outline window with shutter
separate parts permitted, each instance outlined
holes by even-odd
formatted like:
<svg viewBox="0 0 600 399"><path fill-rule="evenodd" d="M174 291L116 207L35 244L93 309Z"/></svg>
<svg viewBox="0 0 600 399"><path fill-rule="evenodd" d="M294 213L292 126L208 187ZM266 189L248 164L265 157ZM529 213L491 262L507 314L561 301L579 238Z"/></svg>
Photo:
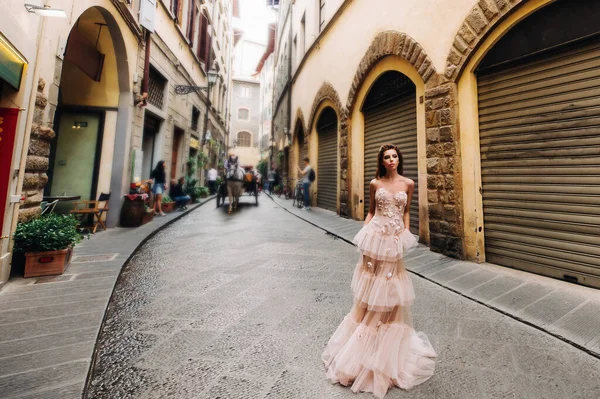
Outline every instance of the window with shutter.
<svg viewBox="0 0 600 399"><path fill-rule="evenodd" d="M187 37L190 43L190 46L193 47L194 39L193 40L194 34L195 23L197 12L197 8L193 2L194 1L190 2L189 13L189 18L187 32Z"/></svg>
<svg viewBox="0 0 600 399"><path fill-rule="evenodd" d="M237 142L237 146L242 147L251 147L251 134L248 132L240 132L238 133Z"/></svg>
<svg viewBox="0 0 600 399"><path fill-rule="evenodd" d="M199 34L198 39L197 56L202 62L206 63L209 54L207 50L209 42L208 29L208 18L201 12L200 19Z"/></svg>
<svg viewBox="0 0 600 399"><path fill-rule="evenodd" d="M245 108L242 108L238 109L238 119L241 120L249 120L250 118L249 110Z"/></svg>

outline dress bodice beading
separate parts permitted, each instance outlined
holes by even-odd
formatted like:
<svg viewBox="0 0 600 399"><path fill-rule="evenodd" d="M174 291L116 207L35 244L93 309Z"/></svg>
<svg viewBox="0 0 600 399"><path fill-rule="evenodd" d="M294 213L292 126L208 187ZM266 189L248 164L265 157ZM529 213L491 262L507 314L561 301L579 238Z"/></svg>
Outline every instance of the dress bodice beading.
<svg viewBox="0 0 600 399"><path fill-rule="evenodd" d="M401 259L409 251L417 246L417 242L415 238L404 225L403 218L408 197L406 192L402 191L395 193L391 193L384 188L380 188L375 193L375 197L376 205L375 214L370 222L360 230L354 239L354 242L363 254L377 260L382 260L391 261Z"/></svg>

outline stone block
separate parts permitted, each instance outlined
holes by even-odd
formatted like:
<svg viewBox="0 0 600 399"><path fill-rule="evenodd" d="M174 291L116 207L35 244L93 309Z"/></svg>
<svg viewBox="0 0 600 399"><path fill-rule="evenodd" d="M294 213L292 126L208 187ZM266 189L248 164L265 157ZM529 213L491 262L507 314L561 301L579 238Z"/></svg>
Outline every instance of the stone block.
<svg viewBox="0 0 600 399"><path fill-rule="evenodd" d="M448 222L444 221L440 221L440 233L447 235L451 234L450 225Z"/></svg>
<svg viewBox="0 0 600 399"><path fill-rule="evenodd" d="M450 157L456 155L456 144L453 142L447 142L443 144L444 154L445 155Z"/></svg>
<svg viewBox="0 0 600 399"><path fill-rule="evenodd" d="M40 173L39 176L39 181L40 187L44 187L48 182L48 175L45 173Z"/></svg>
<svg viewBox="0 0 600 399"><path fill-rule="evenodd" d="M408 60L412 65L415 65L416 62L419 57L422 53L422 49L420 45L416 44Z"/></svg>
<svg viewBox="0 0 600 399"><path fill-rule="evenodd" d="M478 34L481 34L487 26L488 22L482 13L478 8L473 8L470 13L467 17L466 20L471 28Z"/></svg>
<svg viewBox="0 0 600 399"><path fill-rule="evenodd" d="M428 190L428 203L431 204L437 204L439 201L439 193L437 189L433 190Z"/></svg>
<svg viewBox="0 0 600 399"><path fill-rule="evenodd" d="M436 73L428 59L426 60L421 67L418 72L420 73L423 79L426 84L429 82L430 78L436 75Z"/></svg>
<svg viewBox="0 0 600 399"><path fill-rule="evenodd" d="M31 189L38 188L40 183L40 175L37 173L25 173L24 176L23 185L23 189L28 190L26 189Z"/></svg>
<svg viewBox="0 0 600 399"><path fill-rule="evenodd" d="M40 203L43 199L43 193L41 192L31 192L26 195L25 201L24 199L24 205L36 205Z"/></svg>
<svg viewBox="0 0 600 399"><path fill-rule="evenodd" d="M445 77L450 80L454 78L458 69L458 67L449 63L448 62L444 75Z"/></svg>
<svg viewBox="0 0 600 399"><path fill-rule="evenodd" d="M18 220L19 223L25 223L38 217L41 213L41 208L36 206L37 207L27 208L21 208L19 209Z"/></svg>
<svg viewBox="0 0 600 399"><path fill-rule="evenodd" d="M464 253L463 244L462 238L458 237L447 237L447 242L446 249L443 253L448 256L453 258L460 259L465 259Z"/></svg>
<svg viewBox="0 0 600 399"><path fill-rule="evenodd" d="M453 127L449 126L444 126L439 129L440 141L443 142L449 142L453 141Z"/></svg>
<svg viewBox="0 0 600 399"><path fill-rule="evenodd" d="M444 220L450 222L456 222L458 219L458 211L455 205L444 205Z"/></svg>
<svg viewBox="0 0 600 399"><path fill-rule="evenodd" d="M508 0L495 0L495 2L499 10L503 11L504 10L509 6L509 4Z"/></svg>
<svg viewBox="0 0 600 399"><path fill-rule="evenodd" d="M441 232L441 230L440 221L436 220L433 220L430 218L429 226L430 234L436 234Z"/></svg>
<svg viewBox="0 0 600 399"><path fill-rule="evenodd" d="M455 50L457 50L460 54L464 54L465 52L469 47L469 46L460 36L456 36L454 41L453 44Z"/></svg>
<svg viewBox="0 0 600 399"><path fill-rule="evenodd" d="M430 112L426 112L426 126L427 128L439 126L440 122L440 111L428 111Z"/></svg>
<svg viewBox="0 0 600 399"><path fill-rule="evenodd" d="M454 65L459 65L462 58L462 54L454 48L452 48L449 55L447 59L448 62Z"/></svg>
<svg viewBox="0 0 600 399"><path fill-rule="evenodd" d="M432 88L425 91L425 98L430 98L448 94L451 90L451 85L449 84L443 84Z"/></svg>
<svg viewBox="0 0 600 399"><path fill-rule="evenodd" d="M444 187L444 176L441 176L433 174L434 175L428 175L427 178L428 185L428 189L443 189Z"/></svg>
<svg viewBox="0 0 600 399"><path fill-rule="evenodd" d="M440 165L439 158L428 158L427 161L427 170L428 174L436 174L440 173ZM428 148L430 147L432 146L428 146Z"/></svg>
<svg viewBox="0 0 600 399"><path fill-rule="evenodd" d="M443 157L443 144L439 143L435 143L437 144L428 144L426 147L426 153L428 158L439 158Z"/></svg>
<svg viewBox="0 0 600 399"><path fill-rule="evenodd" d="M50 153L50 143L45 141L37 140L30 140L28 152L28 154L33 155L47 157L49 157Z"/></svg>
<svg viewBox="0 0 600 399"><path fill-rule="evenodd" d="M472 44L476 37L477 37L475 33L472 32L472 31L466 23L464 23L461 27L458 32L458 36L464 40L468 45Z"/></svg>
<svg viewBox="0 0 600 399"><path fill-rule="evenodd" d="M48 101L46 96L42 93L37 93L35 103L36 107L45 108L47 104Z"/></svg>
<svg viewBox="0 0 600 399"><path fill-rule="evenodd" d="M432 251L437 252L443 253L446 248L447 244L446 243L447 241L445 236L441 234L430 234L430 247Z"/></svg>
<svg viewBox="0 0 600 399"><path fill-rule="evenodd" d="M446 188L448 190L454 190L455 185L454 182L454 176L452 175L444 175L446 176L441 176L441 177L443 180L442 186Z"/></svg>
<svg viewBox="0 0 600 399"><path fill-rule="evenodd" d="M479 0L479 2L478 3L488 21L491 21L498 13L498 9L497 11L496 6L493 0Z"/></svg>
<svg viewBox="0 0 600 399"><path fill-rule="evenodd" d="M443 125L453 125L456 121L456 113L454 108L445 108L440 111L440 124Z"/></svg>
<svg viewBox="0 0 600 399"><path fill-rule="evenodd" d="M28 155L26 161L26 166L25 168L27 172L44 172L48 170L49 162L48 158L44 157L36 156L32 156Z"/></svg>
<svg viewBox="0 0 600 399"><path fill-rule="evenodd" d="M32 124L31 131L31 135L40 139L48 141L54 139L55 135L55 133L50 127L44 126L40 124Z"/></svg>
<svg viewBox="0 0 600 399"><path fill-rule="evenodd" d="M426 136L428 143L435 143L440 141L440 129L438 128L428 128L426 131Z"/></svg>
<svg viewBox="0 0 600 399"><path fill-rule="evenodd" d="M449 165L448 158L439 158L439 173L443 174L445 175L450 173L449 169Z"/></svg>
<svg viewBox="0 0 600 399"><path fill-rule="evenodd" d="M430 218L436 220L440 221L444 219L444 210L445 208L443 204L439 203L435 204L428 204Z"/></svg>
<svg viewBox="0 0 600 399"><path fill-rule="evenodd" d="M417 70L418 71L427 57L426 53L422 51L421 52L416 60L414 64L414 66Z"/></svg>

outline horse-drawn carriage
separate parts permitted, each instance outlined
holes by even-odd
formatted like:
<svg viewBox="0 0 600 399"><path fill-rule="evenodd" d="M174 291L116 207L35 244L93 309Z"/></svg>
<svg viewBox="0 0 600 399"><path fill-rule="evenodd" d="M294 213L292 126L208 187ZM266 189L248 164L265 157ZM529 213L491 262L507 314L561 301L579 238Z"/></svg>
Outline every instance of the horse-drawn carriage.
<svg viewBox="0 0 600 399"><path fill-rule="evenodd" d="M230 213L237 208L239 202L239 198L245 193L250 196L254 196L255 201L255 205L258 205L259 183L252 166L240 166L231 162L226 171L226 179L221 183L217 189L217 194L216 203L218 208L225 203L225 198L228 198L229 204L229 208L228 212Z"/></svg>

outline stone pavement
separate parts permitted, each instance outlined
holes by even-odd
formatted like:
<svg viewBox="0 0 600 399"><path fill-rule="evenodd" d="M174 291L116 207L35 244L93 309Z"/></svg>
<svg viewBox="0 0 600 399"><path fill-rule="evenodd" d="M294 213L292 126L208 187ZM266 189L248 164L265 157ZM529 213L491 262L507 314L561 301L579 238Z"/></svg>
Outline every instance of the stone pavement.
<svg viewBox="0 0 600 399"><path fill-rule="evenodd" d="M126 266L117 283L98 342L86 398L141 398L213 399L258 398L373 398L368 394L354 395L349 389L327 382L320 358L324 345L352 305L350 282L358 256L353 246L300 220L261 194L258 207L248 204L230 216L224 209L204 206L160 232L143 246ZM416 275L413 279L417 298L413 310L415 326L429 336L439 355L434 378L409 392L391 389L386 398L600 398L600 360L550 335ZM413 258L412 265L427 259L428 251L423 248ZM302 215L317 221L319 210ZM323 220L332 215L323 213Z"/></svg>
<svg viewBox="0 0 600 399"><path fill-rule="evenodd" d="M488 263L478 264L472 262L455 260L430 251L426 246L420 245L418 249L412 252L407 258L406 267L413 273L470 299L550 334L572 345L600 358L600 290L590 288ZM270 195L273 201L291 213L332 234L350 242L362 226L363 222L342 218L333 212L318 208L313 208L309 211L304 211L292 206L293 201Z"/></svg>
<svg viewBox="0 0 600 399"><path fill-rule="evenodd" d="M0 398L22 398L59 399L81 398L97 337L114 285L123 266L138 248L157 231L200 206L196 203L184 212L173 212L164 217L157 217L151 222L138 228L115 228L98 232L75 247L72 263L62 276L39 278L13 278L0 290Z"/></svg>

